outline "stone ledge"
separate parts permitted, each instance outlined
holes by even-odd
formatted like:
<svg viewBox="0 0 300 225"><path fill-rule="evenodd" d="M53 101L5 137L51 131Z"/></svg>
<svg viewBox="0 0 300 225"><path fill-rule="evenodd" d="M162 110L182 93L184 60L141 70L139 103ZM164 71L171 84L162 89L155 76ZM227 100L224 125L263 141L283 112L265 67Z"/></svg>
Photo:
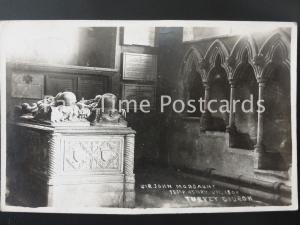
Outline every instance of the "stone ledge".
<svg viewBox="0 0 300 225"><path fill-rule="evenodd" d="M191 117L187 116L183 116L181 119L186 122L196 122L200 124L201 117L195 117L189 116Z"/></svg>
<svg viewBox="0 0 300 225"><path fill-rule="evenodd" d="M271 170L255 169L254 172L256 178L257 176L257 179L262 179L267 180L273 182L282 182L289 186L290 182L290 178L288 172L289 171L281 171Z"/></svg>
<svg viewBox="0 0 300 225"><path fill-rule="evenodd" d="M242 155L253 156L253 152L255 151L251 150L238 148L229 147L227 150L229 153L238 154Z"/></svg>
<svg viewBox="0 0 300 225"><path fill-rule="evenodd" d="M271 182L264 180L258 180L258 179L241 175L230 175L222 173L215 171L211 168L204 170L198 170L182 168L178 173L183 176L204 181L208 181L214 184L222 187L227 188L238 190L246 194L250 194L262 200L272 203L288 205L292 204L291 203L291 187L287 186L280 182Z"/></svg>

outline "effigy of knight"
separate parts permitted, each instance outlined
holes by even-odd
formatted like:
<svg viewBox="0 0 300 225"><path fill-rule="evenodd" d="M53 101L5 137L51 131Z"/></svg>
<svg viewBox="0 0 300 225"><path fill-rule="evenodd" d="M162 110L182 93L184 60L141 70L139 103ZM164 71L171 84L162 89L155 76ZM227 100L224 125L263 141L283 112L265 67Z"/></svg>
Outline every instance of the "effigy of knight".
<svg viewBox="0 0 300 225"><path fill-rule="evenodd" d="M75 93L66 91L58 93L56 96L45 96L43 99L31 104L27 103L23 103L19 106L16 106L16 114L20 119L31 120L42 122L56 123L73 122L85 122L89 121L91 125L122 125L127 126L127 122L125 121L126 115L126 110L117 108L117 98L114 94L108 93L101 95L96 95L94 99L84 100L77 101Z"/></svg>

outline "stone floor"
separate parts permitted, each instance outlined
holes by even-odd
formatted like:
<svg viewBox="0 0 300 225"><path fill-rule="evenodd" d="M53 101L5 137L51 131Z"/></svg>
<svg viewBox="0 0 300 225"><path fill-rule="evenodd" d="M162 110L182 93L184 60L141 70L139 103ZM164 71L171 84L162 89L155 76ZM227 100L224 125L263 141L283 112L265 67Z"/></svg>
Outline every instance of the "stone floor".
<svg viewBox="0 0 300 225"><path fill-rule="evenodd" d="M151 207L155 208L170 207L215 207L238 206L265 206L269 204L260 201L252 196L230 189L223 188L213 185L208 182L200 182L185 176L181 173L179 173L172 169L147 166L146 168L140 169L136 169L136 207L143 208L147 208Z"/></svg>
<svg viewBox="0 0 300 225"><path fill-rule="evenodd" d="M182 173L170 168L162 168L162 167L145 164L142 168L136 168L135 172L136 178L136 208L152 208L175 207L215 207L238 206L267 206L268 204L258 200L253 196L247 195L231 189L227 189L216 186L207 181L199 181L186 176ZM28 206L26 200L11 198L7 198L7 205Z"/></svg>

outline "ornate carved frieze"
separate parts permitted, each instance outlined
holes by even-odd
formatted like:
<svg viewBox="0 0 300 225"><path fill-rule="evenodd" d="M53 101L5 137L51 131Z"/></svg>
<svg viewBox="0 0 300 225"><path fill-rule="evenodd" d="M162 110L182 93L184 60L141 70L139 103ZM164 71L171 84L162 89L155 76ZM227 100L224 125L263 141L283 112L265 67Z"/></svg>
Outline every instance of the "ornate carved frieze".
<svg viewBox="0 0 300 225"><path fill-rule="evenodd" d="M63 167L63 171L66 172L74 171L83 172L90 172L121 171L122 156L123 142L123 138L111 137L103 137L99 138L90 139L80 138L66 138L64 142L65 150L64 148Z"/></svg>

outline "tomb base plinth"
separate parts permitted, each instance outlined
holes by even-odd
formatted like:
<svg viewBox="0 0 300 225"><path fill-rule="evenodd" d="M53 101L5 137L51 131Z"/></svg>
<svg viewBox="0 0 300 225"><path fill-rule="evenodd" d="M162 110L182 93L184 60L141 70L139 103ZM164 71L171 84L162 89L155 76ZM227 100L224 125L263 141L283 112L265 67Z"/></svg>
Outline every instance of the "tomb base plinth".
<svg viewBox="0 0 300 225"><path fill-rule="evenodd" d="M74 126L63 124L46 124L27 122L18 122L11 125L11 145L9 150L12 151L8 154L11 170L15 175L15 179L10 182L11 195L13 195L24 205L32 206L67 207L134 207L135 203L135 181L133 169L134 167L134 143L135 131L128 127L108 126L92 126L78 123Z"/></svg>

